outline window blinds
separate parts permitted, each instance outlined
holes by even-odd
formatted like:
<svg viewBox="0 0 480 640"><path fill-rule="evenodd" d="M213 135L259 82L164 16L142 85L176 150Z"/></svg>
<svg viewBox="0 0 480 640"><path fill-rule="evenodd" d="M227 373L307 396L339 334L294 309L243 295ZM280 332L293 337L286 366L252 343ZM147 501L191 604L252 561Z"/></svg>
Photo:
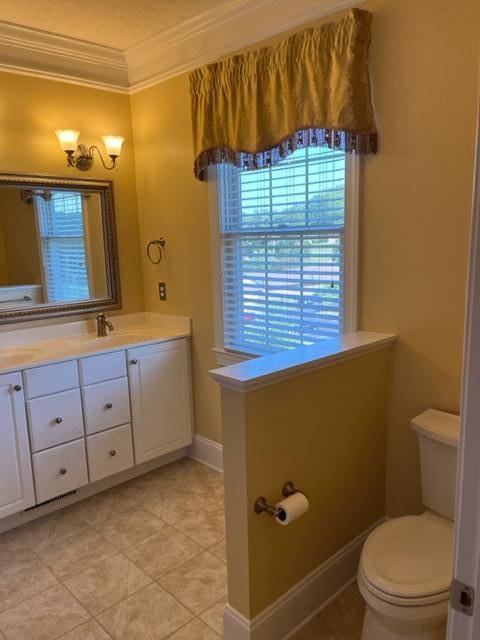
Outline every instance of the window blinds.
<svg viewBox="0 0 480 640"><path fill-rule="evenodd" d="M89 288L83 218L82 197L78 192L50 192L48 199L41 195L36 195L35 200L38 218L38 225L41 242L42 258L47 302L59 302L89 299Z"/></svg>
<svg viewBox="0 0 480 640"><path fill-rule="evenodd" d="M221 165L218 170L225 349L261 354L313 343L340 335L343 326L345 189L346 153L322 147L310 147L297 150L274 167L254 171L242 170L229 165Z"/></svg>

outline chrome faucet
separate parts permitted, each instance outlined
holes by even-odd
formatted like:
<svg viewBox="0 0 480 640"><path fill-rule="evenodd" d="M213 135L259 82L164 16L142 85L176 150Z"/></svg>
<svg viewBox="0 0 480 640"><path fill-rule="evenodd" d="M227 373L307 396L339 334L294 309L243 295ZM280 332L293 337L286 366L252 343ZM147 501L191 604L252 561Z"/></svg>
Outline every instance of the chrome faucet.
<svg viewBox="0 0 480 640"><path fill-rule="evenodd" d="M113 332L114 328L111 322L107 320L105 314L101 313L96 317L97 325L97 337L107 337L107 329Z"/></svg>

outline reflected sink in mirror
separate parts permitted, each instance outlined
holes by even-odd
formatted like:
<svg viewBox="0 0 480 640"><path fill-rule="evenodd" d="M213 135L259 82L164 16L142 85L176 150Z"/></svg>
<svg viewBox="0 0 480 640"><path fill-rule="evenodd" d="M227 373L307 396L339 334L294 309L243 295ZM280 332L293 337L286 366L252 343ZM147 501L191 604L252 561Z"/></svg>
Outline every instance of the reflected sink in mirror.
<svg viewBox="0 0 480 640"><path fill-rule="evenodd" d="M38 349L9 349L4 351L0 351L0 366L6 367L33 361L45 352Z"/></svg>

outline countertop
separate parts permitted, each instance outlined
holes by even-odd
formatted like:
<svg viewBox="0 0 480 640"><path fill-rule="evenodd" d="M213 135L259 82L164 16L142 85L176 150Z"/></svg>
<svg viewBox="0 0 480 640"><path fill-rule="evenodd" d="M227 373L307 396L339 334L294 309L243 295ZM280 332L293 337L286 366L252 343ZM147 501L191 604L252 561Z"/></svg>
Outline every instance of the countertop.
<svg viewBox="0 0 480 640"><path fill-rule="evenodd" d="M190 319L149 313L147 314L133 314L129 316L112 316L108 318L117 327L105 337L98 337L92 330L94 324L90 321L68 323L21 330L3 331L0 337L0 374L27 369L57 362L97 355L110 352L187 337L191 335ZM58 336L55 335L57 327Z"/></svg>

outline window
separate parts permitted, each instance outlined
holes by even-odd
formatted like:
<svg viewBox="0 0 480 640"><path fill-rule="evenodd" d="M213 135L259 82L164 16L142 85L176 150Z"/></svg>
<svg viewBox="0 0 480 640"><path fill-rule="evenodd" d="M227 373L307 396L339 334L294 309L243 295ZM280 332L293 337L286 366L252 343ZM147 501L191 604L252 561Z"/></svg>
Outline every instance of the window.
<svg viewBox="0 0 480 640"><path fill-rule="evenodd" d="M84 300L90 297L84 226L84 218L81 193L76 192L46 192L35 195L35 206L37 215L43 270L45 293L46 302L59 302Z"/></svg>
<svg viewBox="0 0 480 640"><path fill-rule="evenodd" d="M246 354L263 354L310 344L338 336L347 330L354 330L356 271L355 265L356 203L355 193L357 160L340 151L322 147L301 148L273 167L254 171L241 170L229 165L217 166L215 183L218 214L216 229L218 255L213 258L222 274L218 307L223 310L222 318L217 318L217 347Z"/></svg>

